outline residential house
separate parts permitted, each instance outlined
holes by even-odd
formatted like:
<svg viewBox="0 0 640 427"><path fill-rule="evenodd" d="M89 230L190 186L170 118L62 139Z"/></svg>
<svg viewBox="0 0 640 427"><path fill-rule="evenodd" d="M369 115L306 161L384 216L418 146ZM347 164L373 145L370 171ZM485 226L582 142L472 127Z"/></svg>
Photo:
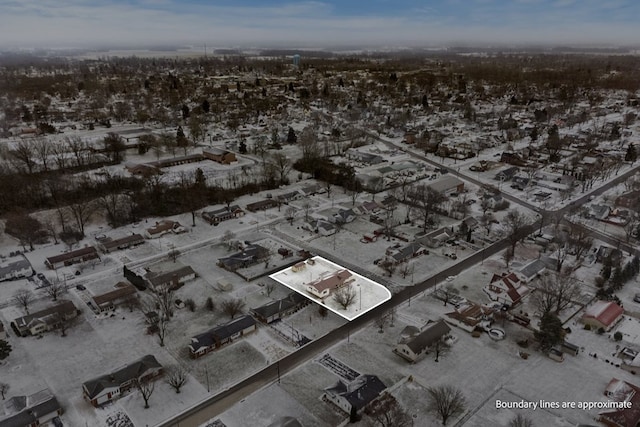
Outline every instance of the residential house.
<svg viewBox="0 0 640 427"><path fill-rule="evenodd" d="M245 268L261 262L270 256L270 251L266 248L257 244L250 244L241 251L226 257L221 258L217 261L219 266L229 271L235 271L240 268Z"/></svg>
<svg viewBox="0 0 640 427"><path fill-rule="evenodd" d="M160 221L156 222L154 226L150 227L145 230L145 238L151 239L158 238L168 233L180 234L187 231L186 227L182 226L179 222L165 219Z"/></svg>
<svg viewBox="0 0 640 427"><path fill-rule="evenodd" d="M519 277L523 280L524 283L528 283L538 277L544 272L547 267L547 263L542 259L538 259L521 268L518 273Z"/></svg>
<svg viewBox="0 0 640 427"><path fill-rule="evenodd" d="M421 243L417 242L411 242L406 245L402 247L398 248L393 248L387 251L387 255L395 264L399 264L403 262L406 262L413 258L417 257L421 255L429 253L428 249L424 247Z"/></svg>
<svg viewBox="0 0 640 427"><path fill-rule="evenodd" d="M608 258L609 258L611 262L615 265L619 262L623 255L622 251L620 249L609 247L610 246L601 245L598 249L596 253L596 260L601 263Z"/></svg>
<svg viewBox="0 0 640 427"><path fill-rule="evenodd" d="M334 215L335 222L345 224L345 223L349 223L355 220L357 216L353 209L341 209L336 213Z"/></svg>
<svg viewBox="0 0 640 427"><path fill-rule="evenodd" d="M589 206L589 216L594 219L598 220L603 221L610 215L611 211L610 207L606 205L593 205Z"/></svg>
<svg viewBox="0 0 640 427"><path fill-rule="evenodd" d="M208 331L191 338L191 343L188 347L192 358L198 358L208 353L234 341L234 340L254 331L257 329L256 321L251 315L243 315L223 325L219 325Z"/></svg>
<svg viewBox="0 0 640 427"><path fill-rule="evenodd" d="M617 197L614 202L616 207L621 207L635 210L639 206L640 196L640 190L635 190L623 194Z"/></svg>
<svg viewBox="0 0 640 427"><path fill-rule="evenodd" d="M350 271L344 269L331 273L328 275L321 276L315 280L306 284L305 289L312 295L318 298L323 299L329 296L334 291L350 284L355 281L355 278Z"/></svg>
<svg viewBox="0 0 640 427"><path fill-rule="evenodd" d="M442 340L450 333L451 329L443 319L428 325L418 334L412 337L405 342L399 343L393 350L396 354L412 363L416 362L419 358L428 353L429 349L438 341Z"/></svg>
<svg viewBox="0 0 640 427"><path fill-rule="evenodd" d="M313 184L308 186L303 187L300 191L301 192L303 196L308 197L306 196L314 195L318 193L322 193L326 191L323 187L321 187L317 184Z"/></svg>
<svg viewBox="0 0 640 427"><path fill-rule="evenodd" d="M335 234L337 230L333 223L323 220L320 219L316 220L310 220L305 224L303 224L302 228L309 231L313 232L318 233L324 236L329 236Z"/></svg>
<svg viewBox="0 0 640 427"><path fill-rule="evenodd" d="M189 154L189 155L173 157L169 158L162 159L145 164L159 169L192 163L203 161L206 158L201 154Z"/></svg>
<svg viewBox="0 0 640 427"><path fill-rule="evenodd" d="M432 248L436 248L441 246L447 241L451 239L450 228L448 227L444 227L427 234L420 233L416 234L416 241L420 242L428 247Z"/></svg>
<svg viewBox="0 0 640 427"><path fill-rule="evenodd" d="M288 204L289 202L298 200L303 197L302 193L298 191L291 191L277 196L278 201L283 204Z"/></svg>
<svg viewBox="0 0 640 427"><path fill-rule="evenodd" d="M173 289L177 289L181 287L190 280L194 280L197 276L196 272L189 266L186 266L179 263L166 263L154 268L155 271L152 270L148 270L144 277L148 284L153 288L163 287L167 286Z"/></svg>
<svg viewBox="0 0 640 427"><path fill-rule="evenodd" d="M27 396L15 396L7 399L0 402L0 427L33 427L46 425L56 417L63 413L62 408L56 398L48 388Z"/></svg>
<svg viewBox="0 0 640 427"><path fill-rule="evenodd" d="M22 337L30 335L36 335L58 328L61 322L67 320L71 319L77 316L77 310L73 302L66 300L61 300L55 305L43 310L15 319L11 322L11 326L16 334Z"/></svg>
<svg viewBox="0 0 640 427"><path fill-rule="evenodd" d="M464 191L464 182L458 178L454 176L450 175L446 175L441 178L426 185L429 188L441 194L448 196L455 193L459 193Z"/></svg>
<svg viewBox="0 0 640 427"><path fill-rule="evenodd" d="M593 328L598 329L602 328L606 331L611 330L616 323L621 320L624 313L624 309L614 302L598 300L588 307L586 309L582 317L582 321L585 325L589 325Z"/></svg>
<svg viewBox="0 0 640 427"><path fill-rule="evenodd" d="M637 427L640 423L640 387L614 377L605 388L604 395L615 402L627 402L624 408L620 409L605 410L601 412L598 417L598 421L608 427Z"/></svg>
<svg viewBox="0 0 640 427"><path fill-rule="evenodd" d="M88 246L83 248L46 258L45 265L50 269L56 269L65 266L67 266L99 258L99 254L94 246Z"/></svg>
<svg viewBox="0 0 640 427"><path fill-rule="evenodd" d="M116 250L128 249L128 248L137 246L142 244L146 241L143 236L139 234L133 234L133 235L122 237L123 238L113 239L108 238L99 241L98 246L104 253L109 253Z"/></svg>
<svg viewBox="0 0 640 427"><path fill-rule="evenodd" d="M361 375L348 384L340 380L335 386L325 389L325 393L321 397L334 404L347 414L351 414L353 410L358 411L365 407L379 396L387 387L376 375Z"/></svg>
<svg viewBox="0 0 640 427"><path fill-rule="evenodd" d="M367 152L357 150L356 148L350 148L346 150L345 155L347 159L365 163L370 165L374 165L379 164L385 161L385 159L379 155Z"/></svg>
<svg viewBox="0 0 640 427"><path fill-rule="evenodd" d="M244 211L237 205L233 205L229 207L225 207L218 209L210 211L206 211L202 212L202 218L211 224L216 225L220 222L239 217L244 216Z"/></svg>
<svg viewBox="0 0 640 427"><path fill-rule="evenodd" d="M22 278L31 277L34 273L32 266L26 257L21 255L19 256L0 260L0 281L11 280Z"/></svg>
<svg viewBox="0 0 640 427"><path fill-rule="evenodd" d="M279 201L274 199L265 199L260 201L252 203L246 205L246 209L251 212L256 212L262 210L266 210L274 207L278 207Z"/></svg>
<svg viewBox="0 0 640 427"><path fill-rule="evenodd" d="M85 382L82 386L83 397L95 407L102 405L118 398L134 387L136 382L142 382L153 381L159 377L163 372L163 367L156 359L153 355L145 355L144 357L107 374L101 376Z"/></svg>
<svg viewBox="0 0 640 427"><path fill-rule="evenodd" d="M137 299L137 291L134 286L127 282L119 282L115 285L115 289L102 294L92 296L91 298L90 305L93 310L98 313L112 310L117 306Z"/></svg>
<svg viewBox="0 0 640 427"><path fill-rule="evenodd" d="M484 328L492 323L494 316L494 310L490 307L469 301L465 301L452 312L445 314L447 322L456 326L468 332L473 332L477 327Z"/></svg>
<svg viewBox="0 0 640 427"><path fill-rule="evenodd" d="M519 168L515 166L513 166L499 172L495 175L494 179L500 181L508 181L512 179L519 172Z"/></svg>
<svg viewBox="0 0 640 427"><path fill-rule="evenodd" d="M237 160L235 153L226 150L215 148L204 148L202 154L206 158L212 160L221 164L225 164L227 165L238 161Z"/></svg>
<svg viewBox="0 0 640 427"><path fill-rule="evenodd" d="M373 201L365 201L358 206L354 208L354 210L357 214L364 215L376 213L380 211L381 207L377 202Z"/></svg>
<svg viewBox="0 0 640 427"><path fill-rule="evenodd" d="M310 300L296 292L293 292L284 298L270 302L259 307L251 309L252 315L258 320L264 323L271 323L279 320L297 311L310 303Z"/></svg>
<svg viewBox="0 0 640 427"><path fill-rule="evenodd" d="M495 301L512 306L521 302L522 298L528 294L530 290L516 274L512 272L513 273L503 273L502 275L494 274L489 284L482 289L489 297L493 301Z"/></svg>

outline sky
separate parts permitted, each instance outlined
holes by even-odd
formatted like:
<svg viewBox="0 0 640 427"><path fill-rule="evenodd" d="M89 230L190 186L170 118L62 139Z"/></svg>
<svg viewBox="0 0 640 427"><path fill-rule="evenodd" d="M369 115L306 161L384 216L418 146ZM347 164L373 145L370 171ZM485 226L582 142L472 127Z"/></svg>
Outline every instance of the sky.
<svg viewBox="0 0 640 427"><path fill-rule="evenodd" d="M33 47L39 48L112 46L143 47L154 45L184 45L220 47L270 46L284 48L309 47L395 47L410 46L433 47L457 45L483 46L532 44L611 45L626 45L639 43L637 21L640 16L640 1L636 0L323 0L317 1L261 0L0 0L0 48Z"/></svg>

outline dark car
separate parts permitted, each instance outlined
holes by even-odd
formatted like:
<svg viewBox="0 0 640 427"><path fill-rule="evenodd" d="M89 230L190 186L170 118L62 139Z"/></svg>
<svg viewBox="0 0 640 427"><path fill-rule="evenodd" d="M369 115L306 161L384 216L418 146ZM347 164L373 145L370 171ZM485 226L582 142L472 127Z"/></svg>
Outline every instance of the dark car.
<svg viewBox="0 0 640 427"><path fill-rule="evenodd" d="M38 273L37 276L39 279L44 280L46 278L44 274L42 273Z"/></svg>
<svg viewBox="0 0 640 427"><path fill-rule="evenodd" d="M636 302L640 303L640 294L635 294L634 298L633 299L634 302Z"/></svg>
<svg viewBox="0 0 640 427"><path fill-rule="evenodd" d="M82 285L77 285L76 288L77 290L84 291L86 290L86 287Z"/></svg>
<svg viewBox="0 0 640 427"><path fill-rule="evenodd" d="M64 426L62 422L59 417L56 417L52 419L52 424L53 422L54 427L62 427Z"/></svg>

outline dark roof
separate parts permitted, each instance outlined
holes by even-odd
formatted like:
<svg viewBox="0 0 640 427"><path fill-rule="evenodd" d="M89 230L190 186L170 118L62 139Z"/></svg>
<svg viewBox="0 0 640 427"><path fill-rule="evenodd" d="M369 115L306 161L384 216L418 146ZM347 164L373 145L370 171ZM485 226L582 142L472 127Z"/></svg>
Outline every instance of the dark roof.
<svg viewBox="0 0 640 427"><path fill-rule="evenodd" d="M257 244L249 245L243 250L227 257L220 258L219 261L226 269L234 269L245 264L256 262L264 258L269 252L269 250Z"/></svg>
<svg viewBox="0 0 640 427"><path fill-rule="evenodd" d="M420 353L425 349L429 347L437 341L439 340L451 330L444 320L440 320L427 328L405 344L416 354Z"/></svg>
<svg viewBox="0 0 640 427"><path fill-rule="evenodd" d="M136 289L132 284L121 282L116 285L116 289L99 295L93 296L93 299L96 305L100 306L101 305L107 303L132 295L136 293Z"/></svg>
<svg viewBox="0 0 640 427"><path fill-rule="evenodd" d="M257 315L262 318L269 318L275 315L286 311L293 307L294 307L305 302L306 298L296 292L292 292L286 297L279 300L273 301L266 304L262 306L250 310Z"/></svg>
<svg viewBox="0 0 640 427"><path fill-rule="evenodd" d="M83 383L83 387L86 391L88 397L92 399L100 394L100 392L106 388L117 387L132 380L140 377L150 369L157 368L163 368L153 355L146 355L139 359L109 374L106 374Z"/></svg>
<svg viewBox="0 0 640 427"><path fill-rule="evenodd" d="M212 347L217 341L222 341L256 324L255 319L249 315L244 315L223 325L219 325L208 331L191 338L193 343L197 343L199 347Z"/></svg>
<svg viewBox="0 0 640 427"><path fill-rule="evenodd" d="M333 394L339 395L346 399L352 406L359 410L379 396L381 392L387 388L385 384L375 375L361 375L350 383L346 384L340 381L333 387L325 390Z"/></svg>
<svg viewBox="0 0 640 427"><path fill-rule="evenodd" d="M57 305L52 306L45 309L13 320L13 323L19 328L28 326L31 321L35 319L41 319L58 313L66 315L75 312L76 308L72 301L66 300L61 300Z"/></svg>
<svg viewBox="0 0 640 427"><path fill-rule="evenodd" d="M5 264L0 266L0 278L1 278L8 274L26 269L31 268L30 262L24 257L19 257L21 258L16 258Z"/></svg>
<svg viewBox="0 0 640 427"><path fill-rule="evenodd" d="M58 411L62 408L56 398L48 388L28 396L16 396L6 400L0 407L0 427L24 427L32 425L40 418Z"/></svg>
<svg viewBox="0 0 640 427"><path fill-rule="evenodd" d="M89 255L93 255L97 256L97 252L94 246L90 246L82 248L59 255L47 258L47 262L52 265L61 262L72 259Z"/></svg>
<svg viewBox="0 0 640 427"><path fill-rule="evenodd" d="M117 239L105 241L100 244L106 249L104 250L109 250L114 248L118 248L121 246L126 246L144 243L145 240L143 236L139 234L132 234L134 235L127 236Z"/></svg>
<svg viewBox="0 0 640 427"><path fill-rule="evenodd" d="M167 283L171 283L175 279L179 279L196 273L190 266L184 266L177 269L165 272L161 272L157 273L152 272L148 273L146 277L149 282L154 286L160 286Z"/></svg>

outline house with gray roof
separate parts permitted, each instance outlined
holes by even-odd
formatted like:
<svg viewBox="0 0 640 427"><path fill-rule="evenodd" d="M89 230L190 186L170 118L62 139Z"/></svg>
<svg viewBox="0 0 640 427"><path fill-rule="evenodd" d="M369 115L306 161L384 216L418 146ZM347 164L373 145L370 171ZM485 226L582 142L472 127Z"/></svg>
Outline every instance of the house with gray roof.
<svg viewBox="0 0 640 427"><path fill-rule="evenodd" d="M426 186L437 192L444 195L449 195L453 193L459 193L464 191L464 182L458 178L454 176L450 175L446 175L438 180L428 184Z"/></svg>
<svg viewBox="0 0 640 427"><path fill-rule="evenodd" d="M94 406L97 407L118 398L135 386L135 381L145 382L154 380L163 373L163 367L156 359L153 355L145 355L144 357L104 375L85 382L82 386L83 397Z"/></svg>
<svg viewBox="0 0 640 427"><path fill-rule="evenodd" d="M66 300L61 300L55 305L34 313L15 319L11 322L11 326L15 333L22 337L30 335L37 335L58 328L62 321L71 319L77 316L77 310L73 302Z"/></svg>
<svg viewBox="0 0 640 427"><path fill-rule="evenodd" d="M63 410L56 398L48 388L27 396L15 396L1 402L0 405L0 427L29 427L42 425L46 425L54 418L62 414Z"/></svg>
<svg viewBox="0 0 640 427"><path fill-rule="evenodd" d="M34 272L30 263L27 258L21 255L21 256L0 260L0 281L11 280L22 278L31 277Z"/></svg>
<svg viewBox="0 0 640 427"><path fill-rule="evenodd" d="M259 307L251 309L252 315L258 320L264 323L271 323L281 319L286 316L292 314L310 303L310 300L296 292L293 292L284 298L270 302Z"/></svg>
<svg viewBox="0 0 640 427"><path fill-rule="evenodd" d="M416 362L420 357L428 353L429 349L438 341L444 339L444 337L450 333L451 329L444 320L440 320L429 325L418 334L407 341L399 344L393 350L396 354L412 363Z"/></svg>
<svg viewBox="0 0 640 427"><path fill-rule="evenodd" d="M227 257L219 258L218 263L219 266L229 271L235 271L240 268L244 268L258 263L266 259L269 255L269 250L261 245L255 244L250 244L242 250Z"/></svg>
<svg viewBox="0 0 640 427"><path fill-rule="evenodd" d="M191 342L188 347L192 358L197 358L228 344L241 337L256 330L257 327L255 319L249 315L244 315L222 325L219 325L208 331L191 338Z"/></svg>
<svg viewBox="0 0 640 427"><path fill-rule="evenodd" d="M387 387L376 375L361 375L354 380L348 383L339 380L335 386L326 389L323 398L334 404L345 413L351 414L352 409L358 411L365 407L380 395Z"/></svg>

